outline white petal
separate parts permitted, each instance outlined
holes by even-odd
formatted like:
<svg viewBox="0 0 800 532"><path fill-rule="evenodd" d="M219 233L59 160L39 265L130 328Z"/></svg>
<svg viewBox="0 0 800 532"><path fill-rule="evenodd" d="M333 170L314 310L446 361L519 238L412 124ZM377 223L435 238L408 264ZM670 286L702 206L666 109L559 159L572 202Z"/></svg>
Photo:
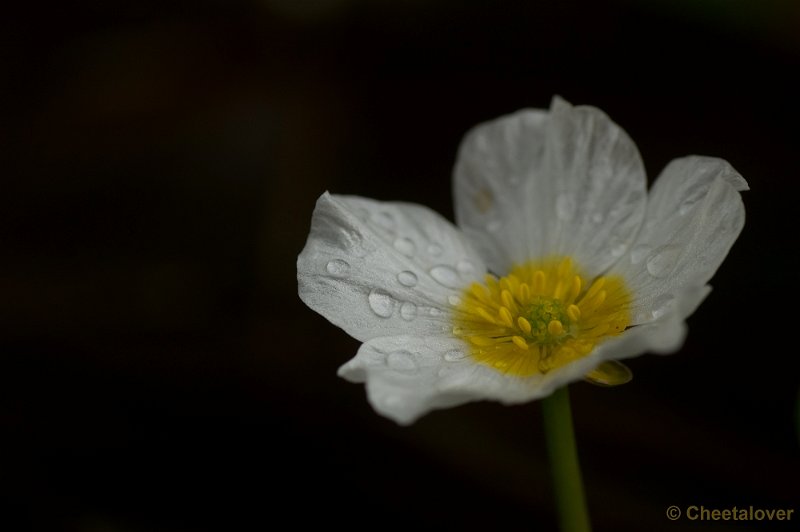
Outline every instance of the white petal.
<svg viewBox="0 0 800 532"><path fill-rule="evenodd" d="M496 400L506 404L521 403L545 397L561 386L581 379L604 360L631 357L648 350L660 352L675 348L675 331L681 327L679 320L665 318L654 323L633 328L622 335L602 344L590 355L547 374L524 378L508 375L474 361L468 356L469 346L457 338L404 336L375 338L363 344L355 357L340 368L339 375L352 382L365 382L369 401L377 412L402 424L409 424L430 411L480 400ZM681 343L684 337L680 335L677 339Z"/></svg>
<svg viewBox="0 0 800 532"><path fill-rule="evenodd" d="M381 336L405 334L428 335L451 334L449 311L462 288L481 278L486 269L482 261L455 227L433 211L422 206L402 203L385 203L357 197L333 196L325 192L319 199L314 211L308 240L297 260L299 296L307 305L356 338L362 341Z"/></svg>
<svg viewBox="0 0 800 532"><path fill-rule="evenodd" d="M524 110L478 126L467 134L461 146L455 169L454 189L457 221L488 260L490 269L499 274L507 272L511 264L555 254L572 256L591 277L608 268L624 254L635 236L644 214L646 181L642 162L635 145L625 132L598 109L584 106L574 107L556 97L549 113L541 110Z"/></svg>
<svg viewBox="0 0 800 532"><path fill-rule="evenodd" d="M727 254L743 227L745 215L740 193L747 188L746 182L727 162L715 158L691 156L672 161L657 179L650 195L645 222L629 254L612 269L625 277L634 294L633 323L645 323L659 317L671 305L677 305L684 317L693 312L707 292L698 295L697 290L708 290L704 286L713 275Z"/></svg>
<svg viewBox="0 0 800 532"><path fill-rule="evenodd" d="M455 406L481 397L470 397L458 392L441 391L438 386L440 381L447 379L449 367L461 369L465 366L475 366L464 362L466 345L456 338L399 336L373 339L363 344L355 357L339 369L339 375L353 382L366 382L367 394L370 403L377 412L402 424L409 424L430 410Z"/></svg>

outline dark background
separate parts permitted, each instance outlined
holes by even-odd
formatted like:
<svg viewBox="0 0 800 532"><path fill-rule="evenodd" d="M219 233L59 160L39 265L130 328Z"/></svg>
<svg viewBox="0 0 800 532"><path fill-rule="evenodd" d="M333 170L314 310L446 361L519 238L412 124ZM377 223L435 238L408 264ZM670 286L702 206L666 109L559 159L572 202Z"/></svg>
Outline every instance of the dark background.
<svg viewBox="0 0 800 532"><path fill-rule="evenodd" d="M694 153L724 157L749 180L746 229L713 281L715 290L689 321L691 332L684 349L671 357L645 356L629 361L636 378L627 386L605 390L581 383L572 386L573 408L590 510L597 530L791 530L799 516L797 280L800 12L796 1L559 2L372 0L152 2L142 1L19 4L3 13L0 31L0 497L4 530L107 532L268 530L310 525L360 530L402 527L474 530L555 530L538 406L478 403L431 414L406 429L372 413L361 387L336 378L336 368L356 353L358 343L305 307L296 296L295 260L306 238L314 202L324 190L427 204L452 219L450 172L461 135L477 123L525 107L547 107L553 95L602 108L637 141L651 179L673 157ZM669 522L664 511L670 506L795 508L791 524Z"/></svg>

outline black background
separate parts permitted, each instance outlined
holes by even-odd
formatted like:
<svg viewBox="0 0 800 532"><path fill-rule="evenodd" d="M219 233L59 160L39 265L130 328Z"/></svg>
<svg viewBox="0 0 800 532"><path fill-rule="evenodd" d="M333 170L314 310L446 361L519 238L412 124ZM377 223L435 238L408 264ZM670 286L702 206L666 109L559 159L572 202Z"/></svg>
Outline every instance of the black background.
<svg viewBox="0 0 800 532"><path fill-rule="evenodd" d="M372 413L361 387L336 378L335 370L355 353L359 344L303 305L296 296L295 261L307 235L313 204L323 190L426 204L452 218L450 173L460 137L473 124L525 107L548 107L553 95L602 108L636 140L651 179L671 158L694 153L725 158L748 179L746 228L712 283L716 288L690 321L690 335L684 349L668 358L649 355L629 361L636 379L622 388L602 389L581 383L572 386L573 408L590 510L597 530L790 530L793 524L668 521L667 506L794 508L800 512L798 440L797 239L800 10L795 2L710 1L518 2L347 0L232 2L120 2L26 3L4 13L0 25L0 428L0 497L6 529L83 532L268 530L307 525L361 529L555 530L538 406L478 403L431 414L406 429Z"/></svg>

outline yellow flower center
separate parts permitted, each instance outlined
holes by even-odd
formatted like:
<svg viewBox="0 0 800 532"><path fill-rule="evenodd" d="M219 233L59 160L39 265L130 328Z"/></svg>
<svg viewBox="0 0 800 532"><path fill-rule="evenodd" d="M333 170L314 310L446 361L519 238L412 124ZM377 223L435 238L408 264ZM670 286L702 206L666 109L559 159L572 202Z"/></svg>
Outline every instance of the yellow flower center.
<svg viewBox="0 0 800 532"><path fill-rule="evenodd" d="M484 284L474 283L465 291L456 309L453 333L470 343L472 359L506 373L522 377L546 373L587 355L602 341L623 332L630 322L630 294L621 277L601 276L588 282L569 257L554 257L515 266L507 276L499 278L487 274ZM604 363L586 377L600 384L619 384L631 379L628 370L619 363Z"/></svg>

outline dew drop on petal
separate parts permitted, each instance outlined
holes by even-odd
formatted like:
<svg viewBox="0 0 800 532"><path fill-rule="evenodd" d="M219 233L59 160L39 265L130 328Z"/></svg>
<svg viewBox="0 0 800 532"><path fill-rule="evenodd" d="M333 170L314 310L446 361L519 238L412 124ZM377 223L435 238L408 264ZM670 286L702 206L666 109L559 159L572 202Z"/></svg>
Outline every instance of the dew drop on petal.
<svg viewBox="0 0 800 532"><path fill-rule="evenodd" d="M648 271L653 277L662 278L668 276L672 271L677 263L681 249L679 246L671 246L663 246L657 249L653 254L648 257L646 265Z"/></svg>
<svg viewBox="0 0 800 532"><path fill-rule="evenodd" d="M457 264L457 270L463 275L467 275L471 274L475 272L475 267L473 263L467 260L460 260Z"/></svg>
<svg viewBox="0 0 800 532"><path fill-rule="evenodd" d="M440 265L432 268L430 272L431 277L440 284L448 288L460 288L463 283L461 282L457 273L452 267L445 265Z"/></svg>
<svg viewBox="0 0 800 532"><path fill-rule="evenodd" d="M616 258L620 257L624 254L627 249L627 245L624 243L619 243L617 244L613 244L610 250L610 253L612 257Z"/></svg>
<svg viewBox="0 0 800 532"><path fill-rule="evenodd" d="M404 286L409 287L413 287L417 284L418 280L417 275L410 271L401 271L397 276L398 282Z"/></svg>
<svg viewBox="0 0 800 532"><path fill-rule="evenodd" d="M644 260L647 255L651 252L652 248L651 246L645 244L641 244L636 246L631 250L630 257L632 263L637 264Z"/></svg>
<svg viewBox="0 0 800 532"><path fill-rule="evenodd" d="M347 273L350 268L350 264L345 261L340 259L335 259L328 262L326 266L326 270L329 274L334 275L343 275Z"/></svg>
<svg viewBox="0 0 800 532"><path fill-rule="evenodd" d="M458 296L454 295L450 295L449 297L448 295L448 301L451 305L456 306L457 306L462 303L461 302L461 298Z"/></svg>
<svg viewBox="0 0 800 532"><path fill-rule="evenodd" d="M366 256L369 252L367 245L364 241L362 235L355 231L347 231L344 236L348 251L353 255L360 258Z"/></svg>
<svg viewBox="0 0 800 532"><path fill-rule="evenodd" d="M556 215L562 220L566 221L570 220L574 217L576 209L576 204L574 198L567 194L560 194L556 199L555 210L556 208Z"/></svg>
<svg viewBox="0 0 800 532"><path fill-rule="evenodd" d="M466 356L464 352L460 350L452 350L447 352L443 356L444 360L450 362L455 362L464 359Z"/></svg>
<svg viewBox="0 0 800 532"><path fill-rule="evenodd" d="M679 212L678 210L680 216L684 216L690 212L694 207L697 202L697 199L691 198L684 201L679 207Z"/></svg>
<svg viewBox="0 0 800 532"><path fill-rule="evenodd" d="M435 307L431 307L430 309L429 307L428 313L432 316L440 316L444 313L441 310Z"/></svg>
<svg viewBox="0 0 800 532"><path fill-rule="evenodd" d="M372 290L369 294L368 298L369 306L374 313L380 317L388 318L393 314L395 303L391 296L379 290Z"/></svg>
<svg viewBox="0 0 800 532"><path fill-rule="evenodd" d="M442 246L441 246L437 244L433 243L428 245L427 250L428 254L432 256L440 256L443 250Z"/></svg>
<svg viewBox="0 0 800 532"><path fill-rule="evenodd" d="M417 364L410 352L403 350L390 353L387 357L387 366L392 369L400 371L415 371L417 368Z"/></svg>
<svg viewBox="0 0 800 532"><path fill-rule="evenodd" d="M400 313L401 317L407 321L411 321L416 317L417 313L417 308L415 304L410 302L404 302L400 308Z"/></svg>
<svg viewBox="0 0 800 532"><path fill-rule="evenodd" d="M665 315L671 309L675 297L671 294L663 294L657 297L656 297L652 304L652 309L651 314L653 319L658 319Z"/></svg>
<svg viewBox="0 0 800 532"><path fill-rule="evenodd" d="M407 238L403 237L397 238L394 242L394 248L405 256L409 257L413 256L416 250L414 242Z"/></svg>

